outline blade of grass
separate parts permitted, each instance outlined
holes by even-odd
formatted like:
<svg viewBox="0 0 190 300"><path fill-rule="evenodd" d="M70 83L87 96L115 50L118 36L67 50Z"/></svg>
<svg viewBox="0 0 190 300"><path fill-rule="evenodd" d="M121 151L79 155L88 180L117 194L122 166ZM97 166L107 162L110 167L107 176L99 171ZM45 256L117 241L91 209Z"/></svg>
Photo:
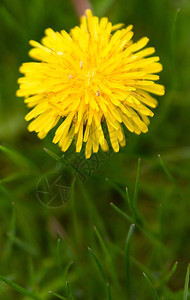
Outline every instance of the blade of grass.
<svg viewBox="0 0 190 300"><path fill-rule="evenodd" d="M13 199L15 202L15 200L19 201L20 199L9 189L3 184L0 182L0 193L1 193L5 196L1 198L4 199L8 198L12 203Z"/></svg>
<svg viewBox="0 0 190 300"><path fill-rule="evenodd" d="M177 76L178 72L176 72L175 56L176 42L176 24L179 12L182 9L178 8L175 13L172 26L171 33L170 45L171 57L172 74L171 79L172 77L172 82L171 82L173 90L174 89L176 89L177 81Z"/></svg>
<svg viewBox="0 0 190 300"><path fill-rule="evenodd" d="M185 281L184 292L183 300L187 300L188 298L189 291L189 287L190 273L190 264L189 262L187 269Z"/></svg>
<svg viewBox="0 0 190 300"><path fill-rule="evenodd" d="M7 25L14 29L17 33L22 32L24 32L25 28L22 27L20 23L19 23L17 18L13 15L14 14L10 12L4 4L1 4L0 9L0 16L1 20L2 20L6 21Z"/></svg>
<svg viewBox="0 0 190 300"><path fill-rule="evenodd" d="M9 237L7 244L5 248L4 255L5 260L7 260L11 257L13 246L13 240L10 238ZM12 202L12 215L10 227L10 234L13 235L15 234L15 229L16 219L15 208L15 204L16 203Z"/></svg>
<svg viewBox="0 0 190 300"><path fill-rule="evenodd" d="M177 268L178 264L178 262L176 261L168 275L165 277L164 281L167 282L169 281L171 277L175 272Z"/></svg>
<svg viewBox="0 0 190 300"><path fill-rule="evenodd" d="M119 214L123 217L128 221L131 223L133 223L134 220L129 215L125 213L120 209L112 202L110 204L111 208L112 206L114 210L118 212L118 214Z"/></svg>
<svg viewBox="0 0 190 300"><path fill-rule="evenodd" d="M138 206L137 205L138 196L139 188L140 171L141 167L141 158L139 158L138 161L138 166L136 180L135 186L134 197L133 201L134 203L134 207Z"/></svg>
<svg viewBox="0 0 190 300"><path fill-rule="evenodd" d="M143 273L144 276L147 282L147 284L148 284L153 295L154 300L159 300L159 299L158 295L153 286L151 282L145 273Z"/></svg>
<svg viewBox="0 0 190 300"><path fill-rule="evenodd" d="M81 236L82 235L81 230L79 225L78 227L79 222L78 217L77 200L76 200L77 198L75 194L75 190L74 190L76 179L75 181L75 177L72 182L71 188L72 192L71 197L71 201L72 217L73 222L74 236L75 241L76 245L76 247L80 244Z"/></svg>
<svg viewBox="0 0 190 300"><path fill-rule="evenodd" d="M66 266L66 267L64 271L64 276L63 274L64 282L65 282L70 268L74 263L74 261L69 262Z"/></svg>
<svg viewBox="0 0 190 300"><path fill-rule="evenodd" d="M0 274L0 279L10 286L17 291L22 294L31 298L35 300L43 300L40 298L36 295L29 291L17 284L12 281L8 280L8 279L1 275Z"/></svg>
<svg viewBox="0 0 190 300"><path fill-rule="evenodd" d="M111 293L110 289L109 282L108 282L102 267L98 259L90 247L88 247L88 250L92 256L94 260L101 275L103 280L106 284L107 290L107 296L109 300L111 300Z"/></svg>
<svg viewBox="0 0 190 300"><path fill-rule="evenodd" d="M110 272L113 279L113 281L118 287L118 278L116 274L117 274L114 269L114 268L113 264L112 259L106 246L104 241L101 236L97 228L95 227L97 226L94 226L94 230L96 234L102 248L104 252L105 257L107 264L108 267Z"/></svg>
<svg viewBox="0 0 190 300"><path fill-rule="evenodd" d="M136 223L134 219L129 216L120 209L114 204L111 202L110 204L116 212L124 218L131 223L135 223L135 224L147 238L157 246L160 245L160 240L155 237L146 227L146 229L140 224ZM169 253L169 250L163 245L162 245L165 252L168 253Z"/></svg>
<svg viewBox="0 0 190 300"><path fill-rule="evenodd" d="M47 292L50 291L59 291L63 290L64 294L65 297L69 298L69 297L66 293L66 289L64 285L63 278L64 277L60 276L59 275L57 272L57 276L53 276L49 279L51 280L46 280L43 285L40 289L39 295L43 300L46 299L47 299ZM48 268L47 271L48 273L45 274L49 274L50 271L51 273L51 269Z"/></svg>
<svg viewBox="0 0 190 300"><path fill-rule="evenodd" d="M124 193L122 189L121 191L121 188L115 183L109 179L107 178L104 179L111 184L111 186L115 188L121 196L125 199L126 197L125 193Z"/></svg>
<svg viewBox="0 0 190 300"><path fill-rule="evenodd" d="M25 175L25 173L24 172L20 172L18 173L14 173L8 176L1 179L0 178L0 183L7 183L17 180L22 179Z"/></svg>
<svg viewBox="0 0 190 300"><path fill-rule="evenodd" d="M66 289L67 295L68 295L70 299L74 300L74 299L71 292L70 287L69 281L66 281Z"/></svg>
<svg viewBox="0 0 190 300"><path fill-rule="evenodd" d="M29 245L22 241L14 235L10 233L8 233L8 235L14 244L16 245L23 250L30 254L34 256L37 256L38 255L37 251L33 246Z"/></svg>
<svg viewBox="0 0 190 300"><path fill-rule="evenodd" d="M35 278L36 278L34 270L34 266L33 262L32 257L29 257L28 265L29 275L29 286L31 291L33 291L35 286Z"/></svg>
<svg viewBox="0 0 190 300"><path fill-rule="evenodd" d="M154 273L152 273L152 271L147 267L140 262L136 259L134 257L130 256L130 260L132 264L133 263L141 272L146 271L146 274L153 279L157 278L156 277Z"/></svg>
<svg viewBox="0 0 190 300"><path fill-rule="evenodd" d="M51 291L48 291L48 293L58 298L59 299L66 300L69 299L58 294Z"/></svg>
<svg viewBox="0 0 190 300"><path fill-rule="evenodd" d="M143 221L142 219L137 212L132 201L131 202L131 198L130 198L128 189L126 186L126 196L129 207L130 208L133 215L134 220L138 223L142 225L143 225Z"/></svg>
<svg viewBox="0 0 190 300"><path fill-rule="evenodd" d="M96 226L93 227L97 237L103 250L106 257L109 257L109 253L105 244Z"/></svg>
<svg viewBox="0 0 190 300"><path fill-rule="evenodd" d="M60 275L63 271L62 266L61 256L60 251L60 245L61 241L59 238L57 242L56 253L56 257L57 263L59 270Z"/></svg>
<svg viewBox="0 0 190 300"><path fill-rule="evenodd" d="M101 265L99 261L94 253L90 247L88 247L88 250L92 256L95 262L102 277L105 282L107 283L107 280Z"/></svg>
<svg viewBox="0 0 190 300"><path fill-rule="evenodd" d="M32 161L31 161L19 152L15 150L7 148L7 147L0 145L0 150L6 154L17 166L21 167L21 166L26 168L27 167L32 167L35 171L36 167L33 163Z"/></svg>
<svg viewBox="0 0 190 300"><path fill-rule="evenodd" d="M175 186L176 186L176 184L175 180L166 166L163 160L164 159L162 159L160 154L158 154L158 157L160 161L161 165L163 168L166 174L171 181L172 181Z"/></svg>
<svg viewBox="0 0 190 300"><path fill-rule="evenodd" d="M87 208L89 218L89 222L91 222L93 227L94 222L92 221L95 220L96 220L96 224L104 233L105 231L105 225L103 221L101 216L100 215L96 205L94 205L94 201L92 201L91 194L90 196L84 184L79 179L78 183L81 192L84 199L86 203L85 207Z"/></svg>
<svg viewBox="0 0 190 300"><path fill-rule="evenodd" d="M156 275L152 273L153 272L144 265L137 260L132 256L130 254L130 259L131 263L137 267L141 272L145 271L147 275L153 279L156 279ZM109 241L108 240L109 246L110 248L119 255L124 257L125 255L125 251L115 244L113 242Z"/></svg>
<svg viewBox="0 0 190 300"><path fill-rule="evenodd" d="M112 300L111 296L111 292L109 283L107 283L107 292L108 300Z"/></svg>
<svg viewBox="0 0 190 300"><path fill-rule="evenodd" d="M126 289L127 299L131 299L131 288L130 271L130 254L129 256L130 250L130 240L135 227L135 224L132 224L130 227L129 231L127 235L125 247L125 265L126 281Z"/></svg>
<svg viewBox="0 0 190 300"><path fill-rule="evenodd" d="M44 148L44 151L51 157L57 161L60 161L61 157L60 157L53 152L46 148Z"/></svg>

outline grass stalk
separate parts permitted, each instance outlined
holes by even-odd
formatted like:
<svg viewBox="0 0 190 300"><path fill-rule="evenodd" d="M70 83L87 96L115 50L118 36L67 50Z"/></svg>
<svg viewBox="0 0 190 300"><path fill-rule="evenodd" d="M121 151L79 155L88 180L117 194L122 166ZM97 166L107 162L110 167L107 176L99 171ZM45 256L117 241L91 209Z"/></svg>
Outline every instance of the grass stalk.
<svg viewBox="0 0 190 300"><path fill-rule="evenodd" d="M24 288L12 281L8 279L1 275L0 274L0 279L10 286L18 292L23 295L30 297L31 299L38 300L42 300L42 299L38 297L38 296Z"/></svg>
<svg viewBox="0 0 190 300"><path fill-rule="evenodd" d="M125 247L125 263L126 285L126 289L127 299L130 300L131 298L131 282L130 273L131 275L130 268L130 240L135 227L135 224L132 224L130 227L129 231L127 235Z"/></svg>

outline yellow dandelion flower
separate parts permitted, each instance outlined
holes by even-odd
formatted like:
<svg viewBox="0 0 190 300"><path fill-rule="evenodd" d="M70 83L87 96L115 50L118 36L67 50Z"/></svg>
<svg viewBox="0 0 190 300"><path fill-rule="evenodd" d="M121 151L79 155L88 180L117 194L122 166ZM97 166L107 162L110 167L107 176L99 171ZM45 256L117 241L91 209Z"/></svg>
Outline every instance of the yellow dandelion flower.
<svg viewBox="0 0 190 300"><path fill-rule="evenodd" d="M93 152L98 152L100 146L104 152L109 149L103 128L103 122L107 127L112 148L115 152L119 152L119 147L125 145L125 138L123 130L123 124L130 131L138 134L148 131L149 118L153 113L150 108L156 107L158 101L149 94L164 95L164 89L162 85L153 82L160 77L154 74L159 72L163 69L158 56L148 57L156 51L153 47L143 49L148 43L148 38L144 37L134 44L132 40L132 25L125 28L123 24L112 25L107 18L99 18L92 15L91 10L86 10L86 16L82 16L80 25L73 28L69 35L66 31L56 32L49 28L45 30L45 35L41 44L35 41L30 41L30 45L34 47L29 53L31 57L39 62L24 63L20 68L20 72L26 75L18 80L20 86L16 96L24 97L28 107L34 108L24 117L28 121L32 120L28 127L29 131L34 131L38 133L39 138L44 138L51 129L61 120L55 134L53 142L58 143L62 151L66 151L74 139L76 146L76 152L80 152L84 142L85 144L85 154L88 159Z"/></svg>

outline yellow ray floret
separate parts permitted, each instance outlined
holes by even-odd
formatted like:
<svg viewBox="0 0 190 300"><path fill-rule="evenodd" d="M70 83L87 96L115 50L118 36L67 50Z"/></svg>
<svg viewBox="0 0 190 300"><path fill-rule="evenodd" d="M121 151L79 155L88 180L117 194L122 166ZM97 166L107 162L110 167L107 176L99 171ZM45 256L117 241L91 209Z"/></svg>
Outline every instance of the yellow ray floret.
<svg viewBox="0 0 190 300"><path fill-rule="evenodd" d="M84 142L85 144L85 153L88 158L101 147L106 152L109 148L102 126L106 124L109 134L109 140L114 151L118 153L120 146L125 146L125 138L122 126L126 126L128 130L137 134L148 132L149 118L154 115L150 108L156 107L158 101L149 94L164 95L164 86L154 83L160 77L155 74L161 71L162 67L157 56L149 57L156 50L152 47L144 48L149 40L145 37L134 44L131 39L133 36L132 25L125 28L123 24L112 25L107 18L100 19L92 15L91 11L87 10L86 15L82 17L80 25L73 28L69 35L66 31L54 32L51 28L46 29L42 44L35 41L30 41L32 48L29 53L31 57L39 62L24 63L20 68L20 72L26 75L18 80L20 86L16 96L25 97L26 104L33 109L26 116L27 121L32 120L28 129L38 133L39 138L44 138L51 129L60 121L53 142L58 143L62 151L66 151L74 140L76 147L76 152L80 152Z"/></svg>

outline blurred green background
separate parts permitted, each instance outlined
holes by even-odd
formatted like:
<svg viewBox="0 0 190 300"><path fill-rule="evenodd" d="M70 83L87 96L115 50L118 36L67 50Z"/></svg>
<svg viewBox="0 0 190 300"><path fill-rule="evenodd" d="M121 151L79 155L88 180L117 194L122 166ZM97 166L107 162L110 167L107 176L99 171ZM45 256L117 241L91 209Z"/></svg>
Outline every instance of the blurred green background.
<svg viewBox="0 0 190 300"><path fill-rule="evenodd" d="M0 300L31 299L82 299L147 300L151 299L178 300L188 300L188 263L190 259L190 124L190 0L184 0L95 0L91 1L94 13L100 17L107 16L114 23L134 24L134 41L146 35L150 38L149 45L154 46L164 68L161 74L161 82L167 87L165 96L158 98L159 102L147 134L136 135L127 133L127 146L117 154L104 155L100 153L87 163L81 156L72 156L69 152L64 159L56 160L54 155L62 156L59 148L51 143L52 133L43 141L38 139L35 133L29 133L24 117L28 110L22 99L15 96L19 74L18 69L22 62L31 61L27 54L29 49L28 41L32 39L40 41L46 28L50 27L58 31L64 29L68 31L79 22L71 0L0 0L0 48L1 52L0 111L0 216L1 223L0 236L0 282ZM47 190L46 177L52 183L61 175L61 194L54 202L48 204L49 195L39 193ZM57 187L52 187L51 193L58 191ZM126 195L126 187L128 187L130 201ZM60 295L53 295L49 291ZM147 277L142 276L144 271Z"/></svg>

